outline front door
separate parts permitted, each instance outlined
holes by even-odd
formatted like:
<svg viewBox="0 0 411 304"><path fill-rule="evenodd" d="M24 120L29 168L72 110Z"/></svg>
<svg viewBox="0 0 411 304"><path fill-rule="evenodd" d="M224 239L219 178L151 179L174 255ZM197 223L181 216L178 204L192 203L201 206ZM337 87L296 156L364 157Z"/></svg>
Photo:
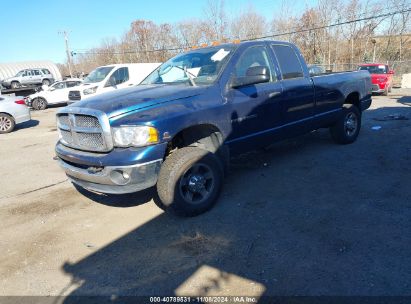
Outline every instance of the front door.
<svg viewBox="0 0 411 304"><path fill-rule="evenodd" d="M268 138L270 134L270 129L281 124L280 97L282 90L281 83L277 80L269 54L265 44L252 46L245 50L238 60L233 68L232 74L231 78L240 77L246 77L248 69L258 66L264 66L268 68L270 72L270 81L265 83L261 83L234 88L230 88L226 94L226 98L231 108L228 114L231 125L231 132L227 138L227 142L233 150L253 149L267 144Z"/></svg>
<svg viewBox="0 0 411 304"><path fill-rule="evenodd" d="M102 92L106 92L119 89L125 88L128 86L130 77L129 76L129 71L128 67L120 67L112 73L107 82L103 88Z"/></svg>

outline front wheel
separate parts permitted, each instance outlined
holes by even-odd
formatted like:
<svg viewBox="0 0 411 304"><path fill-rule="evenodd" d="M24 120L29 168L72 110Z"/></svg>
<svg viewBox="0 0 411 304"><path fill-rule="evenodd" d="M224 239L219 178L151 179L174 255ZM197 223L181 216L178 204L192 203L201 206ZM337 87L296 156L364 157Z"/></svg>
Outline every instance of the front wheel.
<svg viewBox="0 0 411 304"><path fill-rule="evenodd" d="M205 212L212 208L218 197L222 186L223 178L223 167L218 157L214 154L206 150L195 147L185 147L174 152L165 160L161 168L157 184L157 190L158 196L154 201L159 207L167 211L171 211L176 214L182 216L194 216Z"/></svg>
<svg viewBox="0 0 411 304"><path fill-rule="evenodd" d="M357 139L361 126L361 113L359 109L355 105L349 104L345 104L343 108L343 112L340 118L336 121L334 125L330 127L330 132L334 141L340 144L349 144L353 142Z"/></svg>
<svg viewBox="0 0 411 304"><path fill-rule="evenodd" d="M17 89L21 87L20 83L18 81L14 81L12 82L11 83L11 89Z"/></svg>
<svg viewBox="0 0 411 304"><path fill-rule="evenodd" d="M9 115L8 114L0 113L0 134L8 133L12 131L13 130L15 126L15 122L13 118Z"/></svg>

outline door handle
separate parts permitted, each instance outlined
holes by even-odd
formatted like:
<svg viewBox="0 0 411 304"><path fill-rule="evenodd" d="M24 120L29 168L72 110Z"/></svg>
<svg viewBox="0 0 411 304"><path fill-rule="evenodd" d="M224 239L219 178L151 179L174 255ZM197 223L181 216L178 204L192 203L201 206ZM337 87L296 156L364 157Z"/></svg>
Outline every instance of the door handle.
<svg viewBox="0 0 411 304"><path fill-rule="evenodd" d="M135 84L130 84L127 86L133 86Z"/></svg>
<svg viewBox="0 0 411 304"><path fill-rule="evenodd" d="M281 94L281 92L275 91L277 92L273 92L269 93L268 97L271 98L272 98Z"/></svg>

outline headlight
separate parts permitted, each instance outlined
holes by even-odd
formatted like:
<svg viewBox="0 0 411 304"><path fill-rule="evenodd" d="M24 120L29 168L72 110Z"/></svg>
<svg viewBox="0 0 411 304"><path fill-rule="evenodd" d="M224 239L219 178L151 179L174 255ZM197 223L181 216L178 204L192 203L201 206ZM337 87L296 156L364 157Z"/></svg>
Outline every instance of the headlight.
<svg viewBox="0 0 411 304"><path fill-rule="evenodd" d="M123 126L119 127L112 128L112 130L114 145L118 147L127 147L132 146L139 147L158 142L158 131L154 127L146 126Z"/></svg>
<svg viewBox="0 0 411 304"><path fill-rule="evenodd" d="M98 87L96 86L94 87L88 88L84 90L83 89L83 94L85 95L94 94L96 91Z"/></svg>

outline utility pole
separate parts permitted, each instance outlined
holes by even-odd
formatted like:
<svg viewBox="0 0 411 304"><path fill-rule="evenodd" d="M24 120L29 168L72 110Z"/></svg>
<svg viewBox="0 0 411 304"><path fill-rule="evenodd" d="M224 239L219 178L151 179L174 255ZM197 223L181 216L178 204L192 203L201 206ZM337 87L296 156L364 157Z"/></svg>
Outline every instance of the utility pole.
<svg viewBox="0 0 411 304"><path fill-rule="evenodd" d="M377 43L376 39L372 39L371 41L373 45L373 63L375 63L376 57L376 41Z"/></svg>
<svg viewBox="0 0 411 304"><path fill-rule="evenodd" d="M65 44L67 57L68 65L70 75L71 79L73 77L72 73L71 62L71 58L68 41L68 33L65 29L64 31L59 31L58 33L63 35L65 40Z"/></svg>

